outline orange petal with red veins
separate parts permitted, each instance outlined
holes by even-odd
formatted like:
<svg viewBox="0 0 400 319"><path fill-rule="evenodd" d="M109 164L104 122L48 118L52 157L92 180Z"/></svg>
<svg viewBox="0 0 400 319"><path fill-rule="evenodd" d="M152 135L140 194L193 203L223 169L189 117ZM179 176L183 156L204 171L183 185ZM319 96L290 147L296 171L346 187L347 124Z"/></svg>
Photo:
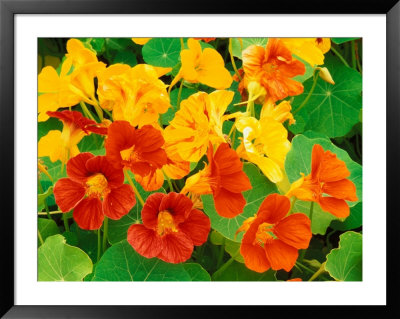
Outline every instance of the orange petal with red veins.
<svg viewBox="0 0 400 319"><path fill-rule="evenodd" d="M284 218L289 211L290 207L290 200L285 196L277 194L271 194L266 197L262 203L257 213L257 217L270 224L275 224L279 221Z"/></svg>
<svg viewBox="0 0 400 319"><path fill-rule="evenodd" d="M283 269L288 272L292 269L298 257L298 250L291 246L286 244L282 241L278 239L274 239L273 241L264 245L264 250L273 270L278 270Z"/></svg>
<svg viewBox="0 0 400 319"><path fill-rule="evenodd" d="M344 218L349 216L350 214L350 210L348 204L343 199L339 199L331 197L320 197L319 199L319 203L323 211L328 212L335 216L339 218Z"/></svg>
<svg viewBox="0 0 400 319"><path fill-rule="evenodd" d="M249 179L246 174L242 171L240 172L234 173L229 175L225 175L221 176L221 181L220 179L221 187L222 187L232 192L236 193L240 193L244 191L246 191L252 188Z"/></svg>
<svg viewBox="0 0 400 319"><path fill-rule="evenodd" d="M214 160L217 164L219 169L219 175L227 175L242 171L243 164L240 160L239 156L237 154L234 150L230 148L229 144L223 142L218 148L214 156ZM211 150L212 152L212 147Z"/></svg>
<svg viewBox="0 0 400 319"><path fill-rule="evenodd" d="M215 208L218 214L223 217L230 218L236 217L238 215L243 212L244 206L246 205L246 201L241 193L234 193L227 190L223 188L221 188L218 193L214 198Z"/></svg>
<svg viewBox="0 0 400 319"><path fill-rule="evenodd" d="M158 218L159 208L162 200L166 195L167 194L159 193L156 193L149 195L143 207L141 212L141 216L143 224L144 225L148 228L155 230L157 229Z"/></svg>
<svg viewBox="0 0 400 319"><path fill-rule="evenodd" d="M85 194L85 188L80 184L75 182L68 178L60 178L56 183L54 187L54 194L55 200L58 206L62 212L68 212L75 207L84 196Z"/></svg>
<svg viewBox="0 0 400 319"><path fill-rule="evenodd" d="M111 219L116 220L120 219L123 216L129 213L129 212L136 203L135 195L130 185L124 184L119 187L112 189L110 193L106 196L103 202L103 206L104 214Z"/></svg>
<svg viewBox="0 0 400 319"><path fill-rule="evenodd" d="M353 182L347 179L343 179L335 182L328 182L323 185L322 189L323 193L329 194L333 197L350 201L357 201L358 199L356 195L356 188Z"/></svg>
<svg viewBox="0 0 400 319"><path fill-rule="evenodd" d="M92 230L99 229L102 224L104 219L104 215L101 202L99 198L88 197L79 202L79 203L74 209L73 213L73 217L76 222L80 228L87 230Z"/></svg>
<svg viewBox="0 0 400 319"><path fill-rule="evenodd" d="M165 142L160 131L154 128L154 127L150 125L146 125L136 131L137 137L137 144L136 149L137 147L138 152L152 152L157 150L163 146Z"/></svg>
<svg viewBox="0 0 400 319"><path fill-rule="evenodd" d="M325 151L322 162L320 166L318 175L320 181L327 182L332 182L344 179L350 176L350 173L346 166L345 162L337 158L336 154L329 151Z"/></svg>
<svg viewBox="0 0 400 319"><path fill-rule="evenodd" d="M194 245L199 246L206 242L207 240L211 225L208 217L204 213L196 209L192 209L189 216L184 223L179 224L179 230L183 232L191 238Z"/></svg>
<svg viewBox="0 0 400 319"><path fill-rule="evenodd" d="M138 224L133 224L128 230L127 236L127 240L131 246L135 249L136 252L143 256L147 258L151 258L156 257L160 253L163 248L163 244L160 236L158 236L156 232L151 229L146 228L144 225Z"/></svg>
<svg viewBox="0 0 400 319"><path fill-rule="evenodd" d="M311 222L309 218L304 214L300 213L295 213L283 219L276 224L274 228L274 234L281 240L285 243L298 249L307 249L312 236L311 229Z"/></svg>
<svg viewBox="0 0 400 319"><path fill-rule="evenodd" d="M170 192L162 198L159 208L159 211L166 211L170 212L174 219L175 226L185 221L188 217L192 209L193 205L192 201L187 197L185 195L176 193L174 192Z"/></svg>
<svg viewBox="0 0 400 319"><path fill-rule="evenodd" d="M193 243L189 236L182 232L175 233L167 234L161 238L163 243L163 247L160 253L157 257L166 262L175 263L173 264L184 262L190 258L194 248Z"/></svg>
<svg viewBox="0 0 400 319"><path fill-rule="evenodd" d="M324 151L321 145L317 144L316 143L313 147L312 152L312 158L311 177L312 179L316 179L319 173L319 169L324 156Z"/></svg>
<svg viewBox="0 0 400 319"><path fill-rule="evenodd" d="M161 188L164 182L164 176L161 170L157 169L158 170L152 171L147 175L143 177L141 175L137 174L135 176L135 180L142 186L145 191L153 191L157 190Z"/></svg>
<svg viewBox="0 0 400 319"><path fill-rule="evenodd" d="M108 160L116 167L123 167L121 160L122 160L120 152L129 148L132 147L136 140L135 128L130 125L128 121L115 121L109 126L108 131L108 136L105 142L106 155Z"/></svg>
<svg viewBox="0 0 400 319"><path fill-rule="evenodd" d="M96 156L86 161L86 167L88 171L92 174L99 173L103 174L107 181L109 187L118 187L124 183L124 177L123 170L119 168L116 168L109 162L105 156Z"/></svg>
<svg viewBox="0 0 400 319"><path fill-rule="evenodd" d="M86 152L79 154L68 161L66 167L67 174L70 179L76 182L84 183L90 175L90 173L87 169L85 163L90 159L94 157L94 155L90 153Z"/></svg>
<svg viewBox="0 0 400 319"><path fill-rule="evenodd" d="M241 253L244 259L246 267L254 271L261 273L266 271L271 268L271 266L267 258L266 257L265 251L261 247L257 245L247 244L242 244L240 250Z"/></svg>
<svg viewBox="0 0 400 319"><path fill-rule="evenodd" d="M152 164L155 168L160 168L167 163L167 156L165 150L164 150L160 148L150 152L144 150L142 154L141 152L141 160Z"/></svg>

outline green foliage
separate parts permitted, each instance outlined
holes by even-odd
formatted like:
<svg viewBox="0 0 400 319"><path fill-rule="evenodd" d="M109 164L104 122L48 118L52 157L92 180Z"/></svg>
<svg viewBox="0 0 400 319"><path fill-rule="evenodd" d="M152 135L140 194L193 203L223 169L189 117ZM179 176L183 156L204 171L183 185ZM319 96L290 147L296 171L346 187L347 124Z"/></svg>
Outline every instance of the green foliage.
<svg viewBox="0 0 400 319"><path fill-rule="evenodd" d="M172 106L170 107L166 113L160 115L162 119L162 124L167 125L172 121L175 115L175 114L179 109L177 106L177 102L179 90L179 86L170 92L170 102ZM193 89L186 88L182 88L180 102L190 97L192 94L197 93L197 91Z"/></svg>
<svg viewBox="0 0 400 319"><path fill-rule="evenodd" d="M302 83L311 77L312 77L314 70L313 66L312 66L307 62L299 57L295 55L293 55L293 57L303 63L305 67L305 73L302 75L300 75L293 77L293 80L297 81Z"/></svg>
<svg viewBox="0 0 400 319"><path fill-rule="evenodd" d="M50 236L52 236L60 233L60 231L57 225L54 221L55 220L44 218L38 218L38 246L42 245L41 244L40 238L44 241Z"/></svg>
<svg viewBox="0 0 400 319"><path fill-rule="evenodd" d="M359 120L358 116L362 105L361 90L362 92L362 82L361 75L356 71L343 65L339 59L327 56L325 59L325 65L329 70L336 85L329 84L318 77L316 86L310 98L301 110L296 111L307 97L313 85L313 79L311 78L304 82L304 90L303 94L296 96L292 105L293 111L296 121L298 116L304 121L304 128L300 125L294 125L289 128L295 134L301 133L307 130L313 130L324 134L330 137L345 136Z"/></svg>
<svg viewBox="0 0 400 319"><path fill-rule="evenodd" d="M212 279L211 278L207 271L200 265L196 263L184 263L183 266L185 270L189 275L191 279L191 281L209 281Z"/></svg>
<svg viewBox="0 0 400 319"><path fill-rule="evenodd" d="M132 67L136 65L137 63L136 55L133 52L129 51L122 51L117 53L113 60L113 64L119 63L126 64Z"/></svg>
<svg viewBox="0 0 400 319"><path fill-rule="evenodd" d="M151 65L161 67L174 67L178 62L180 57L181 45L179 38L152 38L143 46L142 51L143 58L145 62Z"/></svg>
<svg viewBox="0 0 400 319"><path fill-rule="evenodd" d="M268 38L232 38L232 52L233 56L237 57L242 60L242 51L244 50L251 45L256 45L260 46L265 47L268 41Z"/></svg>
<svg viewBox="0 0 400 319"><path fill-rule="evenodd" d="M343 44L343 43L358 39L360 38L331 38L331 41L336 44Z"/></svg>
<svg viewBox="0 0 400 319"><path fill-rule="evenodd" d="M350 231L345 233L340 236L339 248L332 250L327 256L326 269L333 278L340 281L362 281L362 234Z"/></svg>
<svg viewBox="0 0 400 319"><path fill-rule="evenodd" d="M247 218L254 216L257 212L260 205L267 195L278 191L277 190L275 184L271 183L259 170L254 164L247 163L242 166L244 171L248 177L253 188L250 190L243 193L246 203L243 212L234 218L226 218L222 217L216 212L212 195L203 195L201 196L203 203L205 213L210 217L212 228L218 231L225 237L233 241L240 242L243 234L239 234L235 239L235 233L237 230Z"/></svg>
<svg viewBox="0 0 400 319"><path fill-rule="evenodd" d="M330 227L336 230L345 231L354 229L358 228L363 225L362 224L362 202L359 202L358 204L350 209L350 216L345 219L344 221L336 220L332 221Z"/></svg>
<svg viewBox="0 0 400 319"><path fill-rule="evenodd" d="M38 248L38 281L82 281L86 275L92 272L93 265L90 259L81 249L67 245L64 237L60 235L53 235L55 236L48 237L43 245Z"/></svg>
<svg viewBox="0 0 400 319"><path fill-rule="evenodd" d="M44 193L40 194L38 194L38 203L37 201L38 210L39 210L43 209L44 205L45 202L48 197L53 194L53 188L51 185Z"/></svg>
<svg viewBox="0 0 400 319"><path fill-rule="evenodd" d="M275 271L269 270L263 273L258 273L248 269L244 264L234 261L223 271L216 273L211 277L215 281L276 281Z"/></svg>
<svg viewBox="0 0 400 319"><path fill-rule="evenodd" d="M95 274L92 280L95 281L191 281L192 278L186 270L183 264L173 264L164 262L159 259L155 258L148 259L138 254L130 245L126 240L124 240L112 246L106 251L97 265L95 270ZM193 269L191 271L193 274Z"/></svg>

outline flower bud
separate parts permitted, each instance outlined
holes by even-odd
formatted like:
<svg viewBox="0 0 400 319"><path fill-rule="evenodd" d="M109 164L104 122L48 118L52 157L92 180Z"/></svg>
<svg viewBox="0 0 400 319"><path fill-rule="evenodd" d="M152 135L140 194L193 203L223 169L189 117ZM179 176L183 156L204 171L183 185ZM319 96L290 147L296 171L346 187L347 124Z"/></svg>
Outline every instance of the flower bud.
<svg viewBox="0 0 400 319"><path fill-rule="evenodd" d="M322 67L317 67L316 69L320 70L319 75L322 79L328 83L332 84L333 85L335 84L329 71L326 67L320 68Z"/></svg>

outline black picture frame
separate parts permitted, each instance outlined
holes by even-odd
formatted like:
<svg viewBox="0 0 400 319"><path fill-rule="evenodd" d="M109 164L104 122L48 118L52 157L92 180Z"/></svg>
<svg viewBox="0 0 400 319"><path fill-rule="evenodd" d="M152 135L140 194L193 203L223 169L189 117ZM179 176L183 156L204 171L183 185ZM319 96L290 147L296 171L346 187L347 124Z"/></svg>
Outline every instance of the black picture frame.
<svg viewBox="0 0 400 319"><path fill-rule="evenodd" d="M331 316L352 317L367 314L391 318L399 315L397 284L399 283L399 275L395 273L395 261L399 240L394 228L398 225L398 208L396 198L396 182L399 176L398 164L400 160L400 151L398 139L400 135L400 61L400 2L393 0L375 1L371 0L335 1L319 1L313 0L305 2L295 1L258 3L252 0L239 3L229 2L203 1L197 5L193 1L165 0L99 0L0 0L0 149L3 153L0 157L0 181L7 181L7 186L0 191L3 211L0 222L8 227L2 227L1 240L1 285L1 302L0 314L6 318L129 318L188 317L193 318L211 316L226 317L231 316L235 317L252 316L257 312L270 316L281 314L296 316L327 315ZM314 307L288 306L279 307L271 306L266 309L262 306L110 306L16 306L14 300L14 266L14 218L14 179L15 175L14 136L14 19L16 14L40 14L117 14L122 13L151 14L225 14L233 13L256 14L264 13L273 14L320 14L324 13L337 14L385 14L387 21L386 37L387 43L386 51L387 97L386 139L387 213L387 306L322 306L321 312Z"/></svg>

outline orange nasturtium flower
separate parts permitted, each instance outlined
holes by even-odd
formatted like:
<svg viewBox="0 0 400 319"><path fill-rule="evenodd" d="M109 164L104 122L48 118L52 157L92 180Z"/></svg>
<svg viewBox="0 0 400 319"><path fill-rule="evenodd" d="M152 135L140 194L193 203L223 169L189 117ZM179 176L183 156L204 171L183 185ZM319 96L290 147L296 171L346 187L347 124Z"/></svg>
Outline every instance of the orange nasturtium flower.
<svg viewBox="0 0 400 319"><path fill-rule="evenodd" d="M108 135L105 143L106 155L107 159L116 167L129 169L134 173L144 178L153 173L167 163L167 158L165 150L161 148L164 144L164 140L160 132L148 124L137 130L126 121L114 121L108 128Z"/></svg>
<svg viewBox="0 0 400 319"><path fill-rule="evenodd" d="M199 210L193 208L193 204L191 200L183 195L172 192L167 194L160 193L156 193L149 196L146 201L141 212L143 224L135 224L131 226L128 231L127 240L136 251L143 256L149 258L156 257L166 262L173 263L180 263L189 259L195 246L199 246L206 242L210 229L210 220L204 213Z"/></svg>
<svg viewBox="0 0 400 319"><path fill-rule="evenodd" d="M240 251L248 268L257 272L264 272L271 268L275 270L283 269L288 272L292 269L298 257L298 249L307 249L312 236L310 225L311 221L305 214L299 213L295 213L285 217L290 209L290 200L285 196L277 194L272 194L267 196L261 205L255 217L251 217L244 222L243 226L239 228L237 232L246 231L242 240Z"/></svg>
<svg viewBox="0 0 400 319"><path fill-rule="evenodd" d="M214 40L217 38L193 38L196 40L201 40L208 43L209 42Z"/></svg>
<svg viewBox="0 0 400 319"><path fill-rule="evenodd" d="M228 218L233 218L242 212L246 202L242 193L252 188L249 180L246 174L242 171L243 164L234 150L230 148L229 144L224 143L219 146L214 154L211 142L207 152L208 164L204 169L187 179L184 187L180 193L185 193L189 192L197 194L212 194L214 199L215 209L219 215Z"/></svg>
<svg viewBox="0 0 400 319"><path fill-rule="evenodd" d="M237 149L239 156L257 165L266 177L274 183L280 182L283 178L283 172L282 172L286 155L289 150L291 145L287 138L287 131L281 123L269 116L265 116L258 121L255 117L241 117L236 122L236 126L239 131L243 133L243 141Z"/></svg>
<svg viewBox="0 0 400 319"><path fill-rule="evenodd" d="M51 130L38 141L38 157L48 156L53 163L59 160L64 164L68 161L68 159L79 154L78 144L84 136L90 134L91 132L104 135L107 134L107 129L94 121L86 118L78 111L70 111L67 110L59 112L47 112L49 116L58 118L63 124L63 128L62 132L58 130Z"/></svg>
<svg viewBox="0 0 400 319"><path fill-rule="evenodd" d="M265 48L255 45L251 45L242 52L243 63L243 67L245 75L244 80L244 85L247 89L248 82L257 81L266 89L268 97L274 102L282 99L288 96L300 95L303 91L303 86L301 83L291 79L291 78L305 73L305 67L303 63L293 58L291 53L281 40L274 38L270 38Z"/></svg>
<svg viewBox="0 0 400 319"><path fill-rule="evenodd" d="M105 156L94 156L93 154L85 152L78 155L70 159L67 164L67 170L68 178L62 178L57 181L54 187L54 194L56 203L62 212L66 213L73 209L73 217L80 228L88 230L100 229L105 216L111 219L116 220L129 213L130 210L136 203L135 195L131 187L124 183L124 175L122 169L116 169L108 162Z"/></svg>
<svg viewBox="0 0 400 319"><path fill-rule="evenodd" d="M97 93L98 93L100 104L102 108L112 111L114 120L123 120L127 121L132 125L141 127L145 125L151 125L157 122L159 115L165 113L170 106L170 99L166 89L167 86L158 78L172 69L168 68L158 68L145 64L139 64L132 68L130 66L122 64L114 64L103 71L98 75L99 83Z"/></svg>
<svg viewBox="0 0 400 319"><path fill-rule="evenodd" d="M312 66L324 64L324 54L330 50L331 44L330 38L281 38L281 40L284 44L291 52L307 62Z"/></svg>
<svg viewBox="0 0 400 319"><path fill-rule="evenodd" d="M179 72L172 82L170 87L174 86L182 78L187 81L193 83L201 83L216 89L225 89L230 87L233 80L228 70L225 68L223 59L217 50L210 48L206 48L202 51L199 41L190 38L187 43L189 48L181 51L180 55L182 64Z"/></svg>
<svg viewBox="0 0 400 319"><path fill-rule="evenodd" d="M222 129L223 122L230 118L238 116L238 113L228 115L224 115L225 111L232 100L234 93L230 91L222 90L218 90L208 94L204 92L199 92L192 95L187 99L182 101L180 106L180 110L176 113L174 118L166 129L164 135L166 142L184 160L192 162L197 162L206 152L210 141L218 145L226 142Z"/></svg>
<svg viewBox="0 0 400 319"><path fill-rule="evenodd" d="M321 145L315 144L312 150L312 162L311 173L304 177L304 175L298 180L293 183L287 195L289 197L294 196L301 200L315 202L319 204L323 211L328 212L339 218L344 218L349 216L350 210L346 201L357 201L356 188L353 182L348 179L350 173L344 161L338 159L335 154L328 150L324 151Z"/></svg>

